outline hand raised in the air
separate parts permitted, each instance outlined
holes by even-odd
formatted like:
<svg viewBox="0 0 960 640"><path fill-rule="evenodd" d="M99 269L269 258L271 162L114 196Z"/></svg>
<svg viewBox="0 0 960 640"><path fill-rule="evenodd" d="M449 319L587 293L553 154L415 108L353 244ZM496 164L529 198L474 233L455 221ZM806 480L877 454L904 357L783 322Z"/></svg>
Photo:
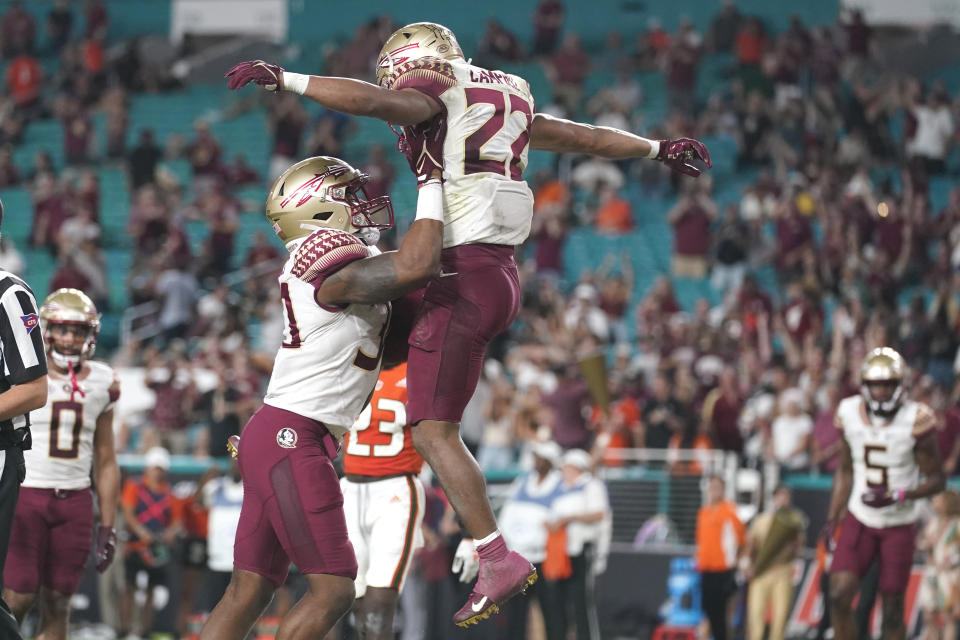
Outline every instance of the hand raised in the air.
<svg viewBox="0 0 960 640"><path fill-rule="evenodd" d="M670 140L661 140L656 160L662 162L672 169L689 176L696 177L701 174L701 170L690 162L697 159L703 161L708 168L712 167L712 162L708 151L705 145L697 140L689 138L678 138Z"/></svg>
<svg viewBox="0 0 960 640"><path fill-rule="evenodd" d="M259 60L240 62L226 72L224 77L228 78L228 88L232 90L239 89L253 82L270 91L283 90L283 77L284 69L278 65Z"/></svg>
<svg viewBox="0 0 960 640"><path fill-rule="evenodd" d="M423 123L402 127L402 133L398 132L398 148L405 156L411 169L416 177L418 186L431 179L439 177L442 182L443 164L443 146L446 133L446 120L439 116Z"/></svg>
<svg viewBox="0 0 960 640"><path fill-rule="evenodd" d="M97 536L97 548L96 553L97 563L96 568L99 573L103 573L110 565L115 555L117 539L114 527L101 525L98 529Z"/></svg>

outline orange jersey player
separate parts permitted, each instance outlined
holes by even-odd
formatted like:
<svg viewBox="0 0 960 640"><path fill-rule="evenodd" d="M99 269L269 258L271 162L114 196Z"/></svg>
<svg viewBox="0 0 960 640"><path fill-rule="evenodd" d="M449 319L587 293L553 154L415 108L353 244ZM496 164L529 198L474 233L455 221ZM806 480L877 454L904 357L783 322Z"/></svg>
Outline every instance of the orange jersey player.
<svg viewBox="0 0 960 640"><path fill-rule="evenodd" d="M356 582L358 626L374 639L390 634L398 597L411 564L413 553L424 544L421 529L424 511L424 490L418 476L424 461L415 449L406 417L407 385L407 365L403 364L392 369L382 371L370 401L346 436L343 462L345 477L341 480L348 533L357 557L358 571Z"/></svg>

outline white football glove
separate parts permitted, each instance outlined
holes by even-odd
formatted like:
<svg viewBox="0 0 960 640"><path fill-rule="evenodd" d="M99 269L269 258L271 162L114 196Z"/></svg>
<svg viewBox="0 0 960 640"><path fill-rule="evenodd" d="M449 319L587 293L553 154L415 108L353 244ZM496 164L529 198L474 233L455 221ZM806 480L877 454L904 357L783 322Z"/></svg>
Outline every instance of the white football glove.
<svg viewBox="0 0 960 640"><path fill-rule="evenodd" d="M478 575L479 567L479 558L474 543L474 539L464 538L459 544L455 553L451 569L454 574L459 574L459 581L463 583L472 583Z"/></svg>

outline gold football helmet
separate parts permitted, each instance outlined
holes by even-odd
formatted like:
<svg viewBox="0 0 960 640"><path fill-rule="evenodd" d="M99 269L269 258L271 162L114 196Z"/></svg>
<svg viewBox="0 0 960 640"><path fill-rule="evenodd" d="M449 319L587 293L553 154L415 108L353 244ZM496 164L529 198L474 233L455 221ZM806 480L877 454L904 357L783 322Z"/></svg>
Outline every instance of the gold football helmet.
<svg viewBox="0 0 960 640"><path fill-rule="evenodd" d="M387 40L378 54L376 72L378 85L389 89L395 68L404 63L421 58L430 57L448 60L463 59L464 55L452 31L441 25L429 22L420 22L407 25L394 32Z"/></svg>
<svg viewBox="0 0 960 640"><path fill-rule="evenodd" d="M100 328L100 316L92 300L80 290L69 288L62 288L48 295L40 307L39 317L41 322L44 340L49 354L57 366L64 368L79 366L82 361L93 357ZM78 347L76 337L72 336L65 342L56 339L52 333L52 327L66 325L74 328L75 335L80 335L83 341Z"/></svg>
<svg viewBox="0 0 960 640"><path fill-rule="evenodd" d="M321 227L333 228L352 233L365 228L387 229L393 226L393 210L389 195L368 199L364 187L369 177L342 160L326 156L317 156L300 161L286 170L274 183L267 198L265 215L280 239L287 243L311 234Z"/></svg>
<svg viewBox="0 0 960 640"><path fill-rule="evenodd" d="M860 372L861 394L871 413L884 417L891 417L898 410L903 398L903 383L906 373L906 365L902 356L895 350L889 347L880 347L871 351L865 359Z"/></svg>

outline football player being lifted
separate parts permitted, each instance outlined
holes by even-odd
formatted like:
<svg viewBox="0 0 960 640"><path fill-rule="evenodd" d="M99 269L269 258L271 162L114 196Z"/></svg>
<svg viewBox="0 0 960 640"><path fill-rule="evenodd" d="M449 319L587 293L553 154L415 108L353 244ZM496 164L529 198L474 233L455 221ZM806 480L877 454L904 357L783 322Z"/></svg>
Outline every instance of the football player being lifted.
<svg viewBox="0 0 960 640"><path fill-rule="evenodd" d="M535 112L529 83L521 77L470 65L451 30L435 23L421 22L398 29L381 48L376 69L377 85L351 79L302 75L285 71L280 66L258 60L239 63L226 73L232 90L252 82L266 89L292 91L312 99L327 108L354 115L375 117L402 129L401 147L414 154L415 161L442 165L445 179L442 277L430 282L409 339L408 410L415 446L433 470L467 531L474 537L480 560L479 579L470 597L453 618L462 627L487 617L537 578L534 567L520 555L508 551L500 535L486 493L483 474L460 438L458 422L477 385L487 344L514 321L521 301L514 251L530 234L534 198L523 177L529 149L585 153L610 158L651 158L687 175L700 175L694 159L712 166L706 147L694 139L650 140L621 130L571 122ZM426 127L439 127L439 135L411 139Z"/></svg>
<svg viewBox="0 0 960 640"><path fill-rule="evenodd" d="M840 464L835 473L827 526L822 537L831 538L836 524L841 527L833 558L830 581L831 615L837 640L853 640L858 636L851 607L862 577L874 562L880 562L879 589L882 599L882 637L886 640L901 640L905 637L904 598L914 555L915 528L918 517L916 500L933 496L943 490L945 482L935 436L936 418L929 406L907 399L904 389L906 366L900 354L891 348L881 347L869 353L860 370L860 394L843 399L837 408L835 422L841 436Z"/></svg>
<svg viewBox="0 0 960 640"><path fill-rule="evenodd" d="M262 406L244 427L237 449L244 492L234 551L234 572L228 588L201 631L201 640L243 640L286 577L292 561L309 583L306 595L284 616L277 633L278 640L323 638L354 602L357 561L348 536L340 485L331 461L337 457L337 442L352 426L371 395L379 375L391 318L391 301L422 287L438 272L442 235L442 189L439 176L421 185L416 218L397 251L381 254L374 246L381 230L393 225L393 210L388 196L368 199L363 188L368 177L336 157L311 157L292 166L273 184L267 199L266 217L290 253L279 277L279 299L284 315L284 334Z"/></svg>
<svg viewBox="0 0 960 640"><path fill-rule="evenodd" d="M89 297L77 289L59 289L48 296L41 306L39 315L47 351L48 377L48 399L45 407L31 413L32 449L24 451L26 472L15 514L9 553L4 571L4 595L20 624L35 602L38 606L40 622L36 637L66 640L70 599L76 591L84 572L92 543L95 538L97 569L102 573L112 561L117 546L114 527L120 484L120 474L115 455L113 426L114 408L120 392L118 379L109 365L93 360L100 324L99 314ZM91 469L101 517L94 536L94 507L91 492Z"/></svg>

